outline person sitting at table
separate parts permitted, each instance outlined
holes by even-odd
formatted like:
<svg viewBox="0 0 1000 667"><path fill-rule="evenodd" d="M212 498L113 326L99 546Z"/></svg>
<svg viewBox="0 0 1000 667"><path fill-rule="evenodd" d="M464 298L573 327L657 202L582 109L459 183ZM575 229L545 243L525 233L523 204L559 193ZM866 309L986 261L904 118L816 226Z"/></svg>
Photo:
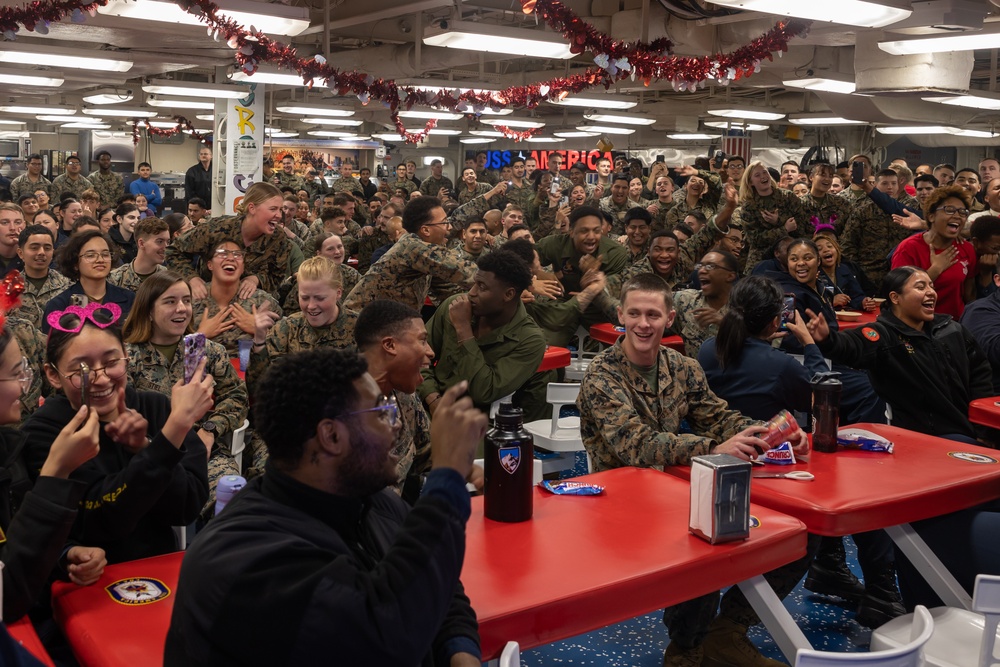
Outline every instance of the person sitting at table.
<svg viewBox="0 0 1000 667"><path fill-rule="evenodd" d="M677 316L668 331L681 336L684 341L686 356L697 358L702 345L706 340L715 335L727 309L730 293L739 276L739 268L737 259L727 251L708 252L694 268L699 276L700 288L680 290L674 294L674 305Z"/></svg>
<svg viewBox="0 0 1000 667"><path fill-rule="evenodd" d="M754 265L747 263L747 267L753 275L765 275L771 272L787 272L787 264L788 246L795 240L792 236L785 235L775 241L771 247L771 256L758 262Z"/></svg>
<svg viewBox="0 0 1000 667"><path fill-rule="evenodd" d="M771 447L756 435L765 430L758 422L732 409L711 391L699 363L659 343L674 317L673 296L666 282L652 274L640 274L623 285L618 316L625 328L625 335L591 362L582 382L578 399L582 439L595 471L630 466L659 468L691 464L691 457L708 454L728 454L746 460L756 457L757 448L766 451ZM763 657L746 636L748 627L760 621L739 588L734 586L723 596L721 614L716 615L720 598L717 592L667 609L663 617L671 638L664 657L664 665L710 665L773 667L783 664ZM805 557L765 575L780 598L788 594L800 580L813 556L809 552ZM801 431L792 438L795 451L805 453L809 447L806 435ZM687 420L688 432L681 433L681 422Z"/></svg>
<svg viewBox="0 0 1000 667"><path fill-rule="evenodd" d="M134 306L122 327L128 361L127 381L137 390L158 392L170 397L172 387L184 378L185 354L181 342L185 334L193 333L193 312L190 287L178 273L166 270L151 275L139 288ZM203 518L211 517L218 479L226 475L242 475L231 453L232 433L243 425L248 413L248 396L246 384L239 376L223 345L206 339L205 355L208 360L206 368L215 380L213 407L197 425L196 433L210 452L208 471L210 495L203 512Z"/></svg>
<svg viewBox="0 0 1000 667"><path fill-rule="evenodd" d="M993 394L1000 394L1000 258L994 264L997 269L992 276L993 283L997 286L998 290L967 305L960 321L973 335L986 356L992 369Z"/></svg>
<svg viewBox="0 0 1000 667"><path fill-rule="evenodd" d="M47 342L45 371L50 384L63 393L51 396L21 427L27 437L23 457L30 477L38 478L58 434L78 415L82 406L88 404L101 421L99 454L73 471L71 477L87 486L69 539L73 542L104 548L109 564L173 552L177 546L172 526L186 525L195 519L208 498L207 450L192 428L212 406L212 377L204 373L205 361L199 365L193 382L173 385L170 398L154 392L140 392L127 385L127 358L120 329L121 309L115 304L90 303L85 307L74 306L49 314L51 329Z"/></svg>
<svg viewBox="0 0 1000 667"><path fill-rule="evenodd" d="M551 407L544 401L547 384L555 379L555 371L537 372L546 348L544 334L528 315L520 296L531 284L531 270L518 256L501 248L477 260L478 270L468 293L455 295L445 300L427 323L428 339L437 360L435 365L422 371L424 379L418 391L432 417L444 390L462 380L469 380L469 396L479 408L488 411L493 402L512 394L514 403L523 409L525 421L551 417Z"/></svg>
<svg viewBox="0 0 1000 667"><path fill-rule="evenodd" d="M822 231L813 236L819 252L821 270L818 275L820 287L828 292L832 290L833 294L831 301L835 309L848 309L868 311L875 311L877 304L874 300L866 295L851 267L843 261L842 250L837 238L832 232Z"/></svg>
<svg viewBox="0 0 1000 667"><path fill-rule="evenodd" d="M468 383L459 381L438 400L431 428L431 470L412 512L390 488L398 477L392 447L400 425L399 409L367 371L366 359L353 350L316 349L277 359L266 372L254 401L254 418L271 454L266 474L249 482L191 545L183 560L164 655L164 667L206 667L224 662L246 667L312 663L333 655L341 665L440 665L480 667L481 654L476 619L459 578L463 563L465 526L472 507L465 486L477 444L486 433L487 419L464 394Z"/></svg>

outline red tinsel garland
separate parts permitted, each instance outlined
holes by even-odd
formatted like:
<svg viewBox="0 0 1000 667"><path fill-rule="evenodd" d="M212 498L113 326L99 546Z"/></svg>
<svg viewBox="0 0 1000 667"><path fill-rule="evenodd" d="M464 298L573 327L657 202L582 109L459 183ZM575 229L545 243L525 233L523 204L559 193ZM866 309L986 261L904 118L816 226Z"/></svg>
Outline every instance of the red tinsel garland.
<svg viewBox="0 0 1000 667"><path fill-rule="evenodd" d="M148 119L133 119L132 126L133 143L138 144L140 133L140 126L144 126L148 134L156 136L167 137L172 137L187 130L193 138L210 146L212 145L212 137L210 133L206 134L196 130L188 119L182 116L174 116L173 118L177 124L173 129L152 127Z"/></svg>

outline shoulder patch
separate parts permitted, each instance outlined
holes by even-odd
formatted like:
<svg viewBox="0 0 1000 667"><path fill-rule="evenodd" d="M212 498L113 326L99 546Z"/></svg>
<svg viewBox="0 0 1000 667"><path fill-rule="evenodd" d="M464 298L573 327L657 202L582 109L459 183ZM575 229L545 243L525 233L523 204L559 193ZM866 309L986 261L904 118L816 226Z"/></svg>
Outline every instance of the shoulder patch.
<svg viewBox="0 0 1000 667"><path fill-rule="evenodd" d="M868 327L864 327L862 330L862 334L866 337L865 338L873 342L877 342L880 338L879 332L872 328Z"/></svg>

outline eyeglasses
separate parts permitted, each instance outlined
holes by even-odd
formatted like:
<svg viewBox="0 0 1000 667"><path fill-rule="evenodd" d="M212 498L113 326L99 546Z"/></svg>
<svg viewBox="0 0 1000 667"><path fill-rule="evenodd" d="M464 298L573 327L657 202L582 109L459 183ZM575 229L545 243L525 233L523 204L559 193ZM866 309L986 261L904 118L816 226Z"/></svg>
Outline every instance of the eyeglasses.
<svg viewBox="0 0 1000 667"><path fill-rule="evenodd" d="M730 236L726 235L725 238L733 244L742 246L746 244L742 237Z"/></svg>
<svg viewBox="0 0 1000 667"><path fill-rule="evenodd" d="M699 263L694 265L694 270L699 271L703 269L707 271L713 271L717 269L721 269L725 271L733 271L721 265L710 263Z"/></svg>
<svg viewBox="0 0 1000 667"><path fill-rule="evenodd" d="M395 428L399 423L399 417L398 404L394 396L387 396L383 395L378 400L375 407L367 409L349 412L340 414L340 418L370 412L383 412L380 417L384 419L390 427Z"/></svg>
<svg viewBox="0 0 1000 667"><path fill-rule="evenodd" d="M102 367L89 368L86 364L80 363L80 371L64 374L56 370L59 375L69 381L72 386L77 389L81 389L82 385L81 379L83 374L87 374L88 382L91 386L98 380L100 372L103 372L108 379L112 381L116 381L122 378L126 374L128 358L124 357L110 360Z"/></svg>
<svg viewBox="0 0 1000 667"><path fill-rule="evenodd" d="M428 226L429 227L445 225L446 226L450 226L451 223L447 221L442 221L444 222L430 223L424 223L423 227L424 226Z"/></svg>
<svg viewBox="0 0 1000 667"><path fill-rule="evenodd" d="M214 251L214 255L216 258L237 259L243 259L245 255L245 252L237 250L229 250L220 248Z"/></svg>
<svg viewBox="0 0 1000 667"><path fill-rule="evenodd" d="M22 394L28 391L34 378L34 372L27 358L22 357L19 367L14 377L6 378L0 378L0 382L19 382Z"/></svg>
<svg viewBox="0 0 1000 667"><path fill-rule="evenodd" d="M78 256L79 258L89 263L94 263L101 259L101 260L110 261L112 257L112 253L109 251L103 251L99 252L95 251L89 251Z"/></svg>
<svg viewBox="0 0 1000 667"><path fill-rule="evenodd" d="M947 205L949 206L942 206L934 211L942 211L949 215L954 215L956 214L963 218L967 218L970 213L969 209L965 208L960 208L953 206Z"/></svg>

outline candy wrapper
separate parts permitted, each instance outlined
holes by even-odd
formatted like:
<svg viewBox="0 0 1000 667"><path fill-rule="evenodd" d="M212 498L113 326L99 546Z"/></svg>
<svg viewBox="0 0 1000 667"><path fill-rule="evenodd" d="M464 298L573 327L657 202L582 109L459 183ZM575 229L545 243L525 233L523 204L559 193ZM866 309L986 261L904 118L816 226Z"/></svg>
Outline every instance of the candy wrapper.
<svg viewBox="0 0 1000 667"><path fill-rule="evenodd" d="M587 484L571 481L556 481L544 480L539 484L542 488L556 495L580 495L584 496L591 495L598 495L604 492L604 486Z"/></svg>
<svg viewBox="0 0 1000 667"><path fill-rule="evenodd" d="M796 463L795 455L789 442L783 442L782 444L767 451L761 458L765 464L788 465L792 465Z"/></svg>
<svg viewBox="0 0 1000 667"><path fill-rule="evenodd" d="M872 432L862 429L843 429L838 431L837 442L838 446L847 449L855 449L863 451L892 454L894 446L892 442Z"/></svg>

